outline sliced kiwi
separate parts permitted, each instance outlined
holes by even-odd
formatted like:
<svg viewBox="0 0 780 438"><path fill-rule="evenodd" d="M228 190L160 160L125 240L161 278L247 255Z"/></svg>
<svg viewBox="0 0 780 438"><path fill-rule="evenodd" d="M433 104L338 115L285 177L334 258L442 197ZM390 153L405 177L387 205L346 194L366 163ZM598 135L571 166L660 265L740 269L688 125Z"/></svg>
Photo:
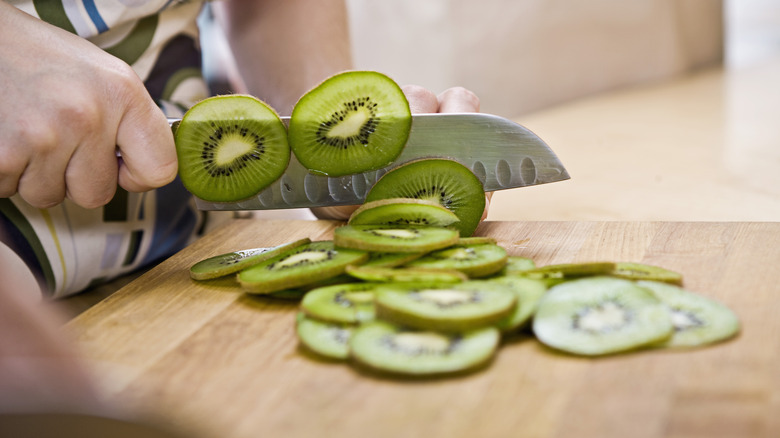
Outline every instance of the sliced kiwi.
<svg viewBox="0 0 780 438"><path fill-rule="evenodd" d="M506 265L502 271L504 275L512 275L525 273L527 271L534 269L536 265L533 259L517 256L508 256Z"/></svg>
<svg viewBox="0 0 780 438"><path fill-rule="evenodd" d="M397 226L391 225L347 225L334 229L334 243L339 247L350 248L368 251L389 252L411 252L416 253L430 251L450 246L458 240L458 232L449 228Z"/></svg>
<svg viewBox="0 0 780 438"><path fill-rule="evenodd" d="M261 248L242 250L219 255L205 259L191 266L190 271L191 278L198 280L203 280L216 278L234 273L276 256L286 251L311 242L310 238L305 238L270 248Z"/></svg>
<svg viewBox="0 0 780 438"><path fill-rule="evenodd" d="M368 283L351 283L349 284L327 286L310 290L301 301L301 309L310 317L329 322L344 323L359 323L375 319L374 292L375 285Z"/></svg>
<svg viewBox="0 0 780 438"><path fill-rule="evenodd" d="M461 236L467 237L472 235L479 223L485 208L485 196L482 183L468 168L453 160L428 158L410 161L389 171L377 181L366 196L366 202L399 197L433 200L455 213L461 221L453 225L459 230Z"/></svg>
<svg viewBox="0 0 780 438"><path fill-rule="evenodd" d="M348 221L349 225L364 225L379 224L433 226L446 227L459 221L458 217L451 211L442 206L437 202L430 200L407 198L392 198L365 203L352 213Z"/></svg>
<svg viewBox="0 0 780 438"><path fill-rule="evenodd" d="M638 281L637 284L652 291L667 307L671 313L674 326L674 334L671 338L653 346L664 347L696 347L726 340L736 335L740 329L739 319L731 309L716 301L674 285L663 282L653 281Z"/></svg>
<svg viewBox="0 0 780 438"><path fill-rule="evenodd" d="M526 326L532 318L536 311L538 303L547 291L547 285L544 281L516 276L505 276L489 280L508 286L517 296L518 303L513 313L497 323L496 326L504 333L514 332Z"/></svg>
<svg viewBox="0 0 780 438"><path fill-rule="evenodd" d="M295 288L332 278L344 273L347 265L354 264L359 264L368 259L368 254L362 251L339 248L335 248L332 241L317 241L298 247L239 272L238 281L247 292L254 293L270 293L285 289Z"/></svg>
<svg viewBox="0 0 780 438"><path fill-rule="evenodd" d="M411 113L408 101L398 84L384 74L367 71L349 71L333 76L305 94L294 106L289 123L289 143L298 161L313 173L331 176L339 176L379 169L392 163L404 148L411 128Z"/></svg>
<svg viewBox="0 0 780 438"><path fill-rule="evenodd" d="M302 313L298 313L296 320L296 329L297 335L301 344L311 351L325 358L340 360L344 360L348 358L349 354L349 341L355 328L351 325L325 322L310 318Z"/></svg>
<svg viewBox="0 0 780 438"><path fill-rule="evenodd" d="M243 95L212 96L197 103L186 112L175 132L175 142L179 166L179 176L184 186L197 197L211 202L226 202L237 201L253 196L280 177L289 164L290 153L285 126L273 109L254 97Z"/></svg>
<svg viewBox="0 0 780 438"><path fill-rule="evenodd" d="M484 236L470 236L468 237L461 237L457 243L459 245L467 245L488 244L498 244L495 238Z"/></svg>
<svg viewBox="0 0 780 438"><path fill-rule="evenodd" d="M357 266L348 266L346 270L347 274L364 281L383 282L448 283L454 283L468 280L468 276L457 270L451 269L421 268L415 268L405 267L393 268Z"/></svg>
<svg viewBox="0 0 780 438"><path fill-rule="evenodd" d="M361 326L355 330L349 343L350 355L355 362L372 370L410 376L430 376L460 373L476 369L490 361L498 348L500 337L498 330L491 327L455 333L413 330L382 321L375 321Z"/></svg>
<svg viewBox="0 0 780 438"><path fill-rule="evenodd" d="M583 262L579 263L568 263L547 265L526 270L522 274L531 278L548 279L585 277L599 275L604 275L612 273L615 267L615 263L611 262Z"/></svg>
<svg viewBox="0 0 780 438"><path fill-rule="evenodd" d="M458 270L473 278L489 276L500 271L506 265L507 255L505 248L495 244L487 243L488 244L465 245L456 245L440 250L431 252L424 256L409 263L408 267L425 268L450 269Z"/></svg>
<svg viewBox="0 0 780 438"><path fill-rule="evenodd" d="M369 260L360 266L373 267L388 267L386 268L401 266L423 256L425 252L400 253L386 252L370 252Z"/></svg>
<svg viewBox="0 0 780 438"><path fill-rule="evenodd" d="M638 280L659 281L672 284L682 285L682 274L665 268L646 264L629 262L619 262L615 264L614 268L609 274L616 277L634 280Z"/></svg>
<svg viewBox="0 0 780 438"><path fill-rule="evenodd" d="M487 281L473 280L461 283L432 285L428 284L421 285L398 283L377 287L375 291L377 312L378 317L399 324L427 330L457 331L474 329L493 325L511 313L516 305L516 296L507 286Z"/></svg>
<svg viewBox="0 0 780 438"><path fill-rule="evenodd" d="M533 330L538 339L547 346L574 354L595 356L622 352L646 346L669 338L673 332L672 319L665 305L648 290L637 285L632 281L609 277L596 276L568 281L552 287L539 302L533 321Z"/></svg>

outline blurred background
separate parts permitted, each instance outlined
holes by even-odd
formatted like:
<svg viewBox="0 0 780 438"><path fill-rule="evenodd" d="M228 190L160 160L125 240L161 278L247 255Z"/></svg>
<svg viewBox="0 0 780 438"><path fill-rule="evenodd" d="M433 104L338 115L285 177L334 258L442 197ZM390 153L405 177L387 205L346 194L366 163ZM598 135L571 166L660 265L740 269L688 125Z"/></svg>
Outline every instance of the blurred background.
<svg viewBox="0 0 780 438"><path fill-rule="evenodd" d="M456 84L471 89L481 98L482 111L507 117L532 129L553 148L573 177L568 182L496 192L489 220L780 220L780 136L772 115L780 109L780 0L591 0L585 3L562 0L348 0L355 68L381 70L402 84L420 84L438 93ZM206 11L204 18L205 73L216 90L230 89L231 63L229 51ZM308 211L261 212L264 217L309 217Z"/></svg>

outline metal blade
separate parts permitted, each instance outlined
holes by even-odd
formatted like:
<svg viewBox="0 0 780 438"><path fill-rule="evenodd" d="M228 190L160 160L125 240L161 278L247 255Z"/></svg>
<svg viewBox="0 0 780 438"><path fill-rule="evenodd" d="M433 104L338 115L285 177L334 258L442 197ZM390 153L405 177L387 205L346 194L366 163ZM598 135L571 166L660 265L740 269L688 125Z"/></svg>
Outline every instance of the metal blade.
<svg viewBox="0 0 780 438"><path fill-rule="evenodd" d="M281 178L252 198L232 203L221 203L209 202L196 198L197 207L202 210L251 210L278 209L361 204L375 182L389 170L411 160L422 158L438 157L456 160L473 171L482 182L486 192L562 181L571 178L556 155L544 141L523 126L502 117L481 113L457 113L453 114L414 114L412 128L408 142L399 158L389 166L379 170L341 177L327 177L310 174L293 155L287 169ZM170 118L168 123L175 124L178 120ZM288 122L289 118L283 118L284 123Z"/></svg>

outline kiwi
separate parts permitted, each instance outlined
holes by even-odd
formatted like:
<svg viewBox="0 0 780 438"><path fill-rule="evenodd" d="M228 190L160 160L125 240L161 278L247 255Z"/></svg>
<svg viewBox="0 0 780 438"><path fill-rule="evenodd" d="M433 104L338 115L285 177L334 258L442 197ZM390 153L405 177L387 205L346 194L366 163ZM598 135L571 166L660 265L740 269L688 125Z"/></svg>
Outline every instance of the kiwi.
<svg viewBox="0 0 780 438"><path fill-rule="evenodd" d="M483 236L470 236L468 237L461 237L457 243L459 245L466 245L487 244L498 244L495 238Z"/></svg>
<svg viewBox="0 0 780 438"><path fill-rule="evenodd" d="M453 269L460 271L472 278L489 276L498 272L506 266L507 255L506 250L499 245L487 243L488 244L464 245L456 245L440 250L431 252L420 258L409 263L408 267L422 268Z"/></svg>
<svg viewBox="0 0 780 438"><path fill-rule="evenodd" d="M194 105L184 115L175 132L175 142L179 166L178 174L185 188L201 199L214 202L234 202L253 196L279 178L288 166L290 159L290 149L284 124L276 113L267 105L254 97L245 95L226 95L207 98Z"/></svg>
<svg viewBox="0 0 780 438"><path fill-rule="evenodd" d="M740 329L739 319L731 309L718 302L698 294L686 290L678 286L659 281L637 281L638 285L648 289L666 305L671 314L674 327L674 334L671 338L653 346L662 347L696 347L726 340L736 335Z"/></svg>
<svg viewBox="0 0 780 438"><path fill-rule="evenodd" d="M243 250L227 253L208 258L200 261L191 266L190 271L191 278L198 280L203 280L216 278L235 273L241 270L252 266L288 250L312 242L308 237L274 247L270 248L259 248Z"/></svg>
<svg viewBox="0 0 780 438"><path fill-rule="evenodd" d="M349 354L349 342L355 327L346 324L342 324L325 322L310 318L302 313L298 313L296 317L296 333L301 344L309 350L324 358L339 360L344 360L348 358Z"/></svg>
<svg viewBox="0 0 780 438"><path fill-rule="evenodd" d="M428 158L410 161L389 171L374 184L366 196L366 202L399 197L433 200L455 213L461 221L454 224L461 236L467 237L472 235L479 223L485 208L485 196L482 182L466 167L454 160L439 158Z"/></svg>
<svg viewBox="0 0 780 438"><path fill-rule="evenodd" d="M506 286L486 281L472 280L460 283L431 285L426 283L421 285L398 283L379 286L375 289L377 314L379 318L415 328L429 330L457 331L474 329L493 325L511 313L516 305L516 295Z"/></svg>
<svg viewBox="0 0 780 438"><path fill-rule="evenodd" d="M538 339L548 347L575 354L593 356L617 353L632 350L662 341L670 337L673 332L672 318L663 303L648 290L637 285L633 281L603 276L597 276L568 281L552 287L539 302L533 321L533 331Z"/></svg>
<svg viewBox="0 0 780 438"><path fill-rule="evenodd" d="M425 252L398 253L388 252L370 252L368 261L360 266L371 267L385 267L387 268L401 266L423 256Z"/></svg>
<svg viewBox="0 0 780 438"><path fill-rule="evenodd" d="M609 274L616 277L634 280L638 280L659 281L677 285L682 285L682 274L665 268L646 264L629 262L618 262Z"/></svg>
<svg viewBox="0 0 780 438"><path fill-rule="evenodd" d="M431 200L404 198L392 198L365 203L352 213L347 224L354 225L381 224L398 225L413 225L446 227L459 221L458 217L451 211L445 208L438 203Z"/></svg>
<svg viewBox="0 0 780 438"><path fill-rule="evenodd" d="M354 264L359 264L368 259L368 254L362 251L339 248L335 248L332 241L317 241L295 248L238 273L238 280L244 290L250 293L269 293L303 286L335 277L344 273L347 265Z"/></svg>
<svg viewBox="0 0 780 438"><path fill-rule="evenodd" d="M514 312L496 324L502 333L507 333L514 332L526 326L532 318L536 311L538 303L544 295L547 290L547 284L543 281L520 277L499 277L499 278L489 280L508 286L516 294L518 302Z"/></svg>
<svg viewBox="0 0 780 438"><path fill-rule="evenodd" d="M568 263L547 265L526 270L521 274L534 278L546 279L583 277L599 275L604 275L612 273L615 267L615 263L611 262L583 262L579 263Z"/></svg>
<svg viewBox="0 0 780 438"><path fill-rule="evenodd" d="M301 309L309 317L328 322L343 323L349 323L353 324L372 320L375 318L374 291L375 285L368 283L352 283L348 284L326 286L311 290L304 296L301 302Z"/></svg>
<svg viewBox="0 0 780 438"><path fill-rule="evenodd" d="M536 265L533 259L517 256L507 256L507 262L502 272L505 275L510 275L521 274L536 267Z"/></svg>
<svg viewBox="0 0 780 438"><path fill-rule="evenodd" d="M386 373L410 376L431 376L457 374L477 369L490 361L499 347L500 335L498 330L492 327L454 333L413 330L383 321L375 321L358 327L354 332L349 343L350 357L358 364L369 369Z"/></svg>
<svg viewBox="0 0 780 438"><path fill-rule="evenodd" d="M429 227L420 227L385 225L347 225L334 229L334 242L336 246L368 251L389 252L407 252L416 253L430 251L443 248L451 245L458 240L458 232L449 228Z"/></svg>
<svg viewBox="0 0 780 438"><path fill-rule="evenodd" d="M380 169L389 165L398 157L406 144L411 128L411 113L408 101L398 84L384 74L368 71L349 71L332 76L305 94L294 106L288 128L290 146L299 162L313 173L334 177Z"/></svg>
<svg viewBox="0 0 780 438"><path fill-rule="evenodd" d="M454 283L468 280L467 276L461 272L453 269L408 268L410 267L391 268L358 266L348 266L346 270L347 274L359 279L367 281L380 282L414 282L419 283L423 282L434 283Z"/></svg>

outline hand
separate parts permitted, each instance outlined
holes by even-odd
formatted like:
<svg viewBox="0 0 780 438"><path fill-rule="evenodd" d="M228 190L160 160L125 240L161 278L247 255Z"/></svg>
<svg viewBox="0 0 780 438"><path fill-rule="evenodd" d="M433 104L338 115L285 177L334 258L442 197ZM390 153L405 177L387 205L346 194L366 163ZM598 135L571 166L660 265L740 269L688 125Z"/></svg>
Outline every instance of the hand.
<svg viewBox="0 0 780 438"><path fill-rule="evenodd" d="M0 102L0 197L10 197L17 193L32 206L40 208L52 207L67 197L87 209L103 205L113 197L117 184L130 191L144 191L167 184L176 177L177 163L172 134L165 117L149 96L139 78L128 65L81 38L28 15L4 2L0 2L0 60L0 80L4 94ZM116 147L122 151L122 160L117 160Z"/></svg>
<svg viewBox="0 0 780 438"><path fill-rule="evenodd" d="M412 113L447 113L470 112L479 112L479 98L471 91L462 87L455 87L447 89L438 96L426 88L415 85L407 85L402 88L409 102ZM316 216L321 219L346 220L358 206L336 206L334 207L320 207L311 209ZM486 193L486 205L482 218L486 218L492 193Z"/></svg>

